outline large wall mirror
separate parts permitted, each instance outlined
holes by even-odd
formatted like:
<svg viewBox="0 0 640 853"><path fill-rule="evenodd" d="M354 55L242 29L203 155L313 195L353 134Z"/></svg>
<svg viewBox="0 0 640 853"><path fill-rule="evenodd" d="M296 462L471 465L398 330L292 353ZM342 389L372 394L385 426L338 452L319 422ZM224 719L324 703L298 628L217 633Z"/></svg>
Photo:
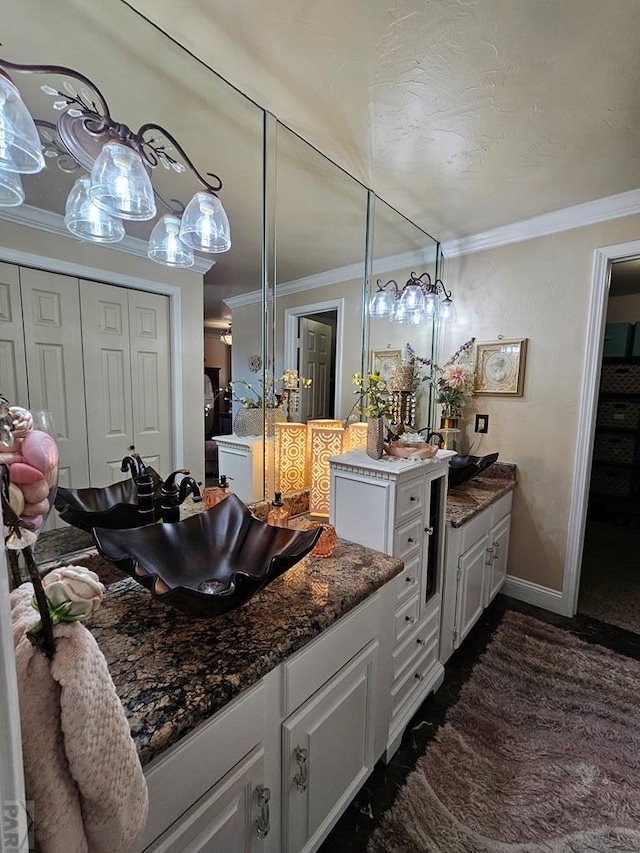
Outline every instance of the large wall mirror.
<svg viewBox="0 0 640 853"><path fill-rule="evenodd" d="M88 5L81 0L20 0L3 12L1 58L14 63L64 65L88 77L102 93L114 119L135 131L146 122L162 126L175 137L201 175L216 174L224 182L219 194L230 223L231 248L217 253L196 252L191 268L169 267L147 258L151 231L164 213L182 208L201 187L187 165L180 169L181 153L169 146L170 157L149 170L159 211L151 220L124 222L125 236L113 244L82 240L69 233L64 221L67 197L84 170L68 156L54 128L67 98L94 99L89 86L64 75L10 72L32 116L41 121L41 137L47 149L46 168L38 174L23 175L24 204L0 208L0 390L16 403L53 412L61 451L61 486L101 486L122 478L120 462L132 444L164 476L176 467L189 467L199 480L222 473L233 477L231 487L247 502L271 495L279 478L271 406L274 394L284 400L291 423L345 422L355 401L352 374L371 369L376 353L400 350L409 340L420 355L431 355L435 340L433 323L411 328L367 318L367 299L376 281L394 279L401 288L411 272L436 276L436 242L193 57L124 3ZM295 370L312 383L287 396L284 377ZM260 400L249 426L239 427L246 405L240 398ZM428 399L419 402L419 425L428 423ZM234 393L223 393L231 380Z"/></svg>

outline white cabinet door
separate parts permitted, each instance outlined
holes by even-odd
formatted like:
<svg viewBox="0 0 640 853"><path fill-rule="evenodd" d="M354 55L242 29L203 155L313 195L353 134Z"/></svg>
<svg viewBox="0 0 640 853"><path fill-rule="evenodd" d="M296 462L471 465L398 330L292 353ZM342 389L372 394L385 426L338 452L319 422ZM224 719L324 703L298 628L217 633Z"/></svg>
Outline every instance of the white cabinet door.
<svg viewBox="0 0 640 853"><path fill-rule="evenodd" d="M197 802L168 830L148 848L144 853L257 853L265 848L263 840L271 831L270 792L264 785L264 749L257 747Z"/></svg>
<svg viewBox="0 0 640 853"><path fill-rule="evenodd" d="M456 614L454 648L458 648L484 609L484 588L485 566L487 559L488 534L485 534L459 558L457 576Z"/></svg>
<svg viewBox="0 0 640 853"><path fill-rule="evenodd" d="M502 586L506 578L511 515L507 514L495 524L489 532L488 557L486 566L487 576L485 606L491 602Z"/></svg>
<svg viewBox="0 0 640 853"><path fill-rule="evenodd" d="M80 288L80 296L84 339L83 346L87 408L87 420L91 485L96 487L108 485L125 478L119 467L133 444L133 426L128 298L126 289L99 283L83 281Z"/></svg>
<svg viewBox="0 0 640 853"><path fill-rule="evenodd" d="M0 263L0 392L13 405L29 407L23 325L21 292L18 267L10 264Z"/></svg>
<svg viewBox="0 0 640 853"><path fill-rule="evenodd" d="M137 452L160 473L166 476L173 466L172 444L169 300L166 296L139 291L128 290L132 390L133 436Z"/></svg>
<svg viewBox="0 0 640 853"><path fill-rule="evenodd" d="M29 379L29 402L31 410L48 410L52 413L57 434L60 457L59 485L79 488L89 486L86 416L80 312L77 278L32 269L20 268L27 372Z"/></svg>
<svg viewBox="0 0 640 853"><path fill-rule="evenodd" d="M283 797L284 815L283 838L286 853L310 853L315 850L371 771L374 761L374 668L379 643L372 641L283 724Z"/></svg>

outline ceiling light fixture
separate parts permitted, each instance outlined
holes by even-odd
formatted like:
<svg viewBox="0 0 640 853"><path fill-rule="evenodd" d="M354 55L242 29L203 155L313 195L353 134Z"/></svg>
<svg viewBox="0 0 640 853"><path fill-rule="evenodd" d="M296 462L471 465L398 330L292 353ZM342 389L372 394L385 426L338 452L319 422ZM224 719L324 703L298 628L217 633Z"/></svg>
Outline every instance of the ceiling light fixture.
<svg viewBox="0 0 640 853"><path fill-rule="evenodd" d="M115 242L124 236L123 220L148 221L156 216L156 199L170 212L154 226L147 253L152 260L170 266L188 267L194 264L193 250L209 253L227 252L231 246L229 219L217 194L222 188L222 180L210 171L203 177L174 136L159 125L146 122L136 132L112 118L107 102L95 84L81 73L63 66L18 64L0 58L0 206L16 205L21 192L19 174L34 173L45 167L44 156L55 157L62 171L72 172L81 167L91 175L76 182L67 199L65 222L70 231L83 239L99 242ZM60 89L44 84L41 91L55 98L53 109L61 113L56 123L32 118L8 72L55 75L63 77ZM153 186L151 176L158 165L178 173L190 172L201 186L186 206L175 198L168 203ZM2 173L13 173L17 177L6 179Z"/></svg>
<svg viewBox="0 0 640 853"><path fill-rule="evenodd" d="M396 281L392 279L383 284L377 279L378 290L371 296L369 303L369 316L407 325L419 325L434 316L446 322L454 319L452 292L447 290L443 282L439 278L432 282L429 273L425 272L418 276L412 271L408 280L401 290ZM393 284L393 291L386 289Z"/></svg>
<svg viewBox="0 0 640 853"><path fill-rule="evenodd" d="M220 339L222 343L231 346L232 344L232 328L231 323L228 328L220 333Z"/></svg>

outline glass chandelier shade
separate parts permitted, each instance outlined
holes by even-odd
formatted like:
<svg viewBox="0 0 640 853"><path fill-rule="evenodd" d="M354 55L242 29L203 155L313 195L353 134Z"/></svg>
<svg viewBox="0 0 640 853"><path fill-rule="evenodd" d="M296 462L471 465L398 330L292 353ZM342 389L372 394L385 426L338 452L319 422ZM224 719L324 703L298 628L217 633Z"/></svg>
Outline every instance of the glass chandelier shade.
<svg viewBox="0 0 640 853"><path fill-rule="evenodd" d="M231 245L231 239L229 221L220 199L215 194L205 191L200 191L195 194L187 206L182 217L180 232L180 240L192 249L208 253L217 253L229 251Z"/></svg>
<svg viewBox="0 0 640 853"><path fill-rule="evenodd" d="M102 149L93 166L91 173L90 196L95 205L109 214L123 219L142 221L152 219L156 214L156 207L153 189L149 175L140 155L130 146L120 142L110 141L103 145Z"/></svg>
<svg viewBox="0 0 640 853"><path fill-rule="evenodd" d="M0 168L0 207L9 207L18 206L23 203L25 196L21 180L19 173Z"/></svg>
<svg viewBox="0 0 640 853"><path fill-rule="evenodd" d="M5 75L0 72L0 168L13 172L25 174L36 173L42 170L45 164L41 143L36 126L17 89Z"/></svg>
<svg viewBox="0 0 640 853"><path fill-rule="evenodd" d="M389 318L393 311L395 299L394 295L385 290L380 289L371 296L369 307L369 316L376 318Z"/></svg>
<svg viewBox="0 0 640 853"><path fill-rule="evenodd" d="M88 175L84 175L76 180L66 200L64 223L69 231L82 239L103 243L114 243L123 239L125 235L125 229L121 219L109 215L94 204L89 194L91 182Z"/></svg>
<svg viewBox="0 0 640 853"><path fill-rule="evenodd" d="M193 250L182 242L179 237L180 227L180 218L176 215L167 214L161 217L154 227L149 240L148 249L148 257L152 260L167 266L187 268L193 266L195 262Z"/></svg>
<svg viewBox="0 0 640 853"><path fill-rule="evenodd" d="M432 318L437 317L445 322L455 322L455 311L451 294L440 279L433 281L427 272L418 277L413 271L401 291L393 278L382 285L378 280L378 289L369 299L369 316L386 319L392 322L405 325L420 325ZM391 285L395 286L393 291L386 289Z"/></svg>

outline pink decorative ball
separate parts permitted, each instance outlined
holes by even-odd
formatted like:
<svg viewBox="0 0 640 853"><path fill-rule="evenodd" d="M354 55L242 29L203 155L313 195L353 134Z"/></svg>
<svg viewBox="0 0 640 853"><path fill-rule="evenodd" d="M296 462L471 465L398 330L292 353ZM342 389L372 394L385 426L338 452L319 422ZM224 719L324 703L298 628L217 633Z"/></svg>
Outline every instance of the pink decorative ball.
<svg viewBox="0 0 640 853"><path fill-rule="evenodd" d="M18 485L35 483L43 479L43 472L39 469L25 462L16 462L9 466L10 480Z"/></svg>
<svg viewBox="0 0 640 853"><path fill-rule="evenodd" d="M48 497L50 489L46 480L43 478L35 483L23 484L20 487L26 502L34 504Z"/></svg>
<svg viewBox="0 0 640 853"><path fill-rule="evenodd" d="M49 501L45 499L35 503L26 502L22 514L24 516L30 516L30 517L42 515L48 513L50 506Z"/></svg>
<svg viewBox="0 0 640 853"><path fill-rule="evenodd" d="M58 463L58 449L55 440L48 434L39 430L31 430L25 436L22 442L21 452L26 462L43 473L47 472L55 468Z"/></svg>
<svg viewBox="0 0 640 853"><path fill-rule="evenodd" d="M30 525L29 530L33 528L38 529L43 525L44 519L44 515L30 516L25 516L23 515L19 517L28 525Z"/></svg>

